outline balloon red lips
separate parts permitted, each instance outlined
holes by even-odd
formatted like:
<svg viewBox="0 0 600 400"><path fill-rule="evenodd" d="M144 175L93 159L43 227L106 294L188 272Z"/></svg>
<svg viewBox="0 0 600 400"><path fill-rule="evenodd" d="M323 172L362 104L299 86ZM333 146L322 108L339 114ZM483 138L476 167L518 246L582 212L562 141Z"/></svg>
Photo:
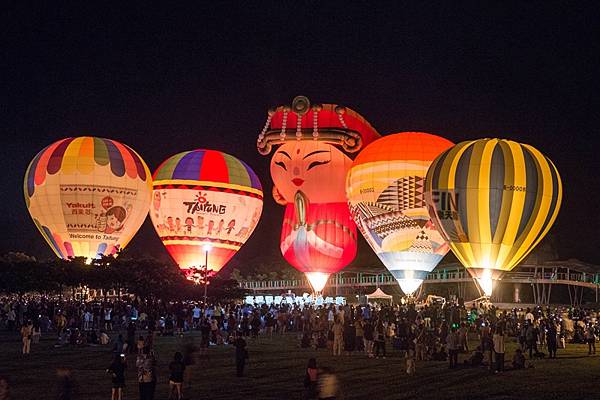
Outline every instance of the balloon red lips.
<svg viewBox="0 0 600 400"><path fill-rule="evenodd" d="M304 180L300 178L295 178L291 181L297 186L301 186L304 182Z"/></svg>

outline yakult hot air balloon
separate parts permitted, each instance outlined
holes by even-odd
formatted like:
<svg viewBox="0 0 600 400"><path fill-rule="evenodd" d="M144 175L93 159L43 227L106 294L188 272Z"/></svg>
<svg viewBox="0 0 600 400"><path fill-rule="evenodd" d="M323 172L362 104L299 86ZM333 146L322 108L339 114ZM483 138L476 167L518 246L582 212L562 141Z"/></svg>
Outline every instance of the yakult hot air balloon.
<svg viewBox="0 0 600 400"><path fill-rule="evenodd" d="M146 218L150 201L152 183L150 173L144 161L134 150L116 141L94 137L78 137L59 140L38 153L27 169L24 184L24 192L27 207L36 225L57 256L62 258L83 257L90 259L112 254L125 247Z"/></svg>
<svg viewBox="0 0 600 400"><path fill-rule="evenodd" d="M352 261L356 253L356 227L350 216L345 197L345 176L352 162L348 155L355 153L379 135L374 128L356 112L334 104L310 105L307 98L300 96L294 99L292 107L283 106L269 112L266 124L258 139L258 151L264 155L269 154L273 146L279 145L271 160L271 174L274 182L273 195L278 203L286 206L281 236L280 249L286 260L299 271L304 272L316 292L321 292L330 274L339 271Z"/></svg>
<svg viewBox="0 0 600 400"><path fill-rule="evenodd" d="M252 169L244 162L228 154L213 150L198 149L177 154L166 160L154 173L152 204L150 213L153 224L166 249L178 264L188 275L192 272L189 268L203 266L208 257L208 269L217 272L231 259L251 235L259 220L262 212L263 196L261 183ZM205 254L210 248L210 254Z"/></svg>
<svg viewBox="0 0 600 400"><path fill-rule="evenodd" d="M537 245L550 229L558 214L562 197L562 185L558 171L552 162L532 146L502 139L482 139L462 142L442 153L432 164L426 177L426 196L430 214L437 227L449 243L453 252L478 283L487 296L491 295L493 279L499 279L504 271L511 271Z"/></svg>
<svg viewBox="0 0 600 400"><path fill-rule="evenodd" d="M382 137L364 148L354 161L347 177L346 189L351 213L359 229L369 244L390 272L397 280L404 293L410 295L420 286L427 273L431 272L448 251L449 247L431 221L425 204L424 189L425 176L432 161L441 153L453 145L450 141L435 135L418 132L403 132Z"/></svg>

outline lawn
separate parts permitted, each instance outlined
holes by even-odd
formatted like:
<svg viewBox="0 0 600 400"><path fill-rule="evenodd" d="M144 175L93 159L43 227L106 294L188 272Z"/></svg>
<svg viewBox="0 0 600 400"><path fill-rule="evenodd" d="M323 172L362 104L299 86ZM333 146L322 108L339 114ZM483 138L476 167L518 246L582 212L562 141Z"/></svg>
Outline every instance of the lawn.
<svg viewBox="0 0 600 400"><path fill-rule="evenodd" d="M314 351L299 348L294 333L269 339L249 340L250 357L246 377L235 378L233 352L231 347L210 347L208 360L202 360L193 367L193 387L185 393L187 399L301 399L304 368L309 357L316 357L319 365L332 367L341 381L344 399L513 399L575 399L596 398L600 356L587 357L587 347L583 345L568 345L566 350L559 350L558 360L533 360L531 369L493 374L482 368L449 370L444 362L421 362L417 364L417 374L412 377L405 375L405 360L388 346L388 359L369 359L362 355L334 357L326 350ZM54 348L51 337L32 347L32 353L27 357L20 355L20 342L14 337L2 332L0 336L0 374L9 378L12 399L26 400L54 399L56 391L55 369L64 367L72 369L76 385L76 399L110 399L110 377L104 372L112 358L108 347ZM200 339L195 333L182 338L158 337L156 341L159 357L157 399L167 399L168 365L175 351L180 350L186 341ZM126 399L138 399L134 356L128 360ZM510 343L506 359L510 360L515 345Z"/></svg>

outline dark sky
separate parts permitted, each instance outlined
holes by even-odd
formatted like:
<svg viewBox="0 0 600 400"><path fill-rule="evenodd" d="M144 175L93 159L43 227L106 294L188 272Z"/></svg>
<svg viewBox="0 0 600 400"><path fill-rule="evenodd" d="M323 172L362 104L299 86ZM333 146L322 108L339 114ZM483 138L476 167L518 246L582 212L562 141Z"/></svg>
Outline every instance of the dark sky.
<svg viewBox="0 0 600 400"><path fill-rule="evenodd" d="M300 93L317 102L332 102L348 106L363 114L382 134L414 129L439 134L455 142L482 137L504 137L531 144L553 159L563 178L564 203L553 229L561 258L573 257L600 264L597 247L600 195L599 160L600 72L600 14L598 6L577 2L515 2L513 9L505 2L487 2L481 9L454 5L418 9L405 4L387 8L373 2L302 1L269 3L261 1L232 3L216 1L199 8L173 7L150 10L142 3L129 9L26 8L18 5L5 6L2 25L1 100L2 152L0 159L3 187L1 194L3 232L0 241L0 253L16 249L44 258L51 254L29 218L22 196L22 180L27 164L41 148L65 136L94 135L119 140L138 150L153 171L163 159L181 151L204 147L228 152L248 162L260 176L267 194L262 222L234 262L276 254L282 209L271 200L267 158L259 156L254 145L270 106L288 103ZM166 255L147 220L130 247L135 252Z"/></svg>

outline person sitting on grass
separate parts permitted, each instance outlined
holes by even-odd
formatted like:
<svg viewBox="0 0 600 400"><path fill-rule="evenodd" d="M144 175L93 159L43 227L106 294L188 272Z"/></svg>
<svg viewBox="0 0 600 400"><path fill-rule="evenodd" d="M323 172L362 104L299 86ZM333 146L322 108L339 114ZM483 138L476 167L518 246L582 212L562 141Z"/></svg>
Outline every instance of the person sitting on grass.
<svg viewBox="0 0 600 400"><path fill-rule="evenodd" d="M305 331L302 337L300 346L302 347L300 348L308 348L310 347L311 339L309 333L310 332Z"/></svg>
<svg viewBox="0 0 600 400"><path fill-rule="evenodd" d="M109 344L110 340L110 338L104 330L101 330L100 333L99 342L101 345L105 345Z"/></svg>
<svg viewBox="0 0 600 400"><path fill-rule="evenodd" d="M477 367L482 366L483 364L484 356L480 346L477 346L473 352L470 358L464 362L466 364L470 366Z"/></svg>
<svg viewBox="0 0 600 400"><path fill-rule="evenodd" d="M525 357L521 349L517 349L513 357L512 361L512 365L513 369L524 369L525 367Z"/></svg>

